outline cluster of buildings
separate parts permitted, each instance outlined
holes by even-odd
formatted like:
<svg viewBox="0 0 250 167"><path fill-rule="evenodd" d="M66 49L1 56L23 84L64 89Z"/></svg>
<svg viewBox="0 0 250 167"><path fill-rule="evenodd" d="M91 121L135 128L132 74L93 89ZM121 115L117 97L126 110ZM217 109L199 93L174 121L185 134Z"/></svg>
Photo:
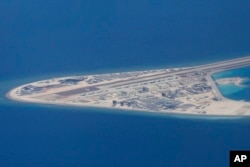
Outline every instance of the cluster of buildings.
<svg viewBox="0 0 250 167"><path fill-rule="evenodd" d="M196 73L195 76L189 77L188 78L170 77L166 79L151 81L147 83L139 83L134 86L130 86L129 89L121 89L111 96L107 97L112 100L112 106L117 107L117 106L122 107L126 106L127 107L155 110L173 110L179 107L192 107L195 105L187 105L189 106L184 105L182 100L189 96L201 94L209 92L212 92L212 87L208 84L204 74L200 73L198 78Z"/></svg>

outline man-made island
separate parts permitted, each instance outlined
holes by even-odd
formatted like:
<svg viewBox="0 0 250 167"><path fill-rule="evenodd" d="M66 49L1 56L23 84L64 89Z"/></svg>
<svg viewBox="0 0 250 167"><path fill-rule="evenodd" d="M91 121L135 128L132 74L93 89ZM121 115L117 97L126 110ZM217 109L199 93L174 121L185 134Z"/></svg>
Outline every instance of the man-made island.
<svg viewBox="0 0 250 167"><path fill-rule="evenodd" d="M250 56L246 57L198 66L183 68L164 69L143 71L114 73L95 75L77 76L73 76L61 78L55 78L31 83L17 87L8 92L7 97L13 100L25 102L66 105L73 105L85 107L94 107L113 108L131 110L157 112L179 114L192 114L230 116L239 116L246 115L250 116L250 102L240 101L233 101L222 96L216 85L226 83L239 83L242 78L237 78L225 80L215 81L211 78L211 74L221 71L248 66L250 66Z"/></svg>

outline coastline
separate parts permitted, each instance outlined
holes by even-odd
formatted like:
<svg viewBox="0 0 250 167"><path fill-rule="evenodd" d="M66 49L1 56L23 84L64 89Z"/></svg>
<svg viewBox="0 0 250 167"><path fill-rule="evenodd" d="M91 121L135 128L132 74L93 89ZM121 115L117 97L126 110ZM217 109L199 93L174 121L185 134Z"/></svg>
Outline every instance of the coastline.
<svg viewBox="0 0 250 167"><path fill-rule="evenodd" d="M166 116L181 117L179 118L186 117L196 118L205 119L210 119L208 118L215 119L233 119L246 118L250 118L250 115L237 115L229 114L231 115L213 114L208 114L210 115L203 114L189 113L177 112L165 112L149 110L138 109L134 109L128 108L129 109L124 108L120 108L108 107L93 105L82 105L72 104L58 103L48 102L33 100L21 100L17 98L13 98L9 93L5 94L8 99L23 103L27 103L47 105L60 106L75 107L81 109L81 108L85 108L100 109L108 110L111 112L109 113L114 113L123 114L128 112L128 114L133 114L135 111L136 113L135 114L143 114L143 115L147 114L154 115L158 116L158 115L162 116Z"/></svg>
<svg viewBox="0 0 250 167"><path fill-rule="evenodd" d="M55 102L39 100L40 99L23 98L19 98L15 95L14 91L27 85L29 84L25 84L12 89L8 92L7 92L6 96L8 99L20 102L32 103L37 104L48 104L52 105L69 106L83 107L98 108L102 108L116 110L121 110L143 112L155 113L164 114L183 115L187 115L194 116L192 115L204 116L235 117L241 117L250 116L250 114L248 115L236 115L235 113L231 113L223 114L218 112L214 112L207 114L199 114L190 112L176 111L172 112L168 111L161 112L163 111L148 110L135 108L123 108L119 107L115 108L111 106L103 105L105 106L100 106L93 104L86 104L70 103L66 103L57 101ZM227 98L223 96L215 83L213 78L212 75L219 72L225 71L225 69L221 69L219 70L215 70L209 73L207 77L207 78L212 85L215 94L217 94L222 100L225 104L238 103L236 104L241 105L245 106L246 102L242 102L240 101L236 102ZM185 70L189 70L195 68L202 68L207 65L200 65L199 66L187 67L178 68L174 68L172 69ZM171 68L169 69L162 69L148 70L151 71L158 71L171 70ZM233 59L235 60L229 60L228 62L232 61L245 59L247 57L242 57L244 58ZM142 71L131 71L127 73L131 73L138 72L144 72ZM216 63L207 64L211 66L218 64L218 63L214 62ZM69 78L67 77L62 77L58 79ZM40 82L44 81L42 80L43 81L38 81ZM216 110L216 108L213 109Z"/></svg>

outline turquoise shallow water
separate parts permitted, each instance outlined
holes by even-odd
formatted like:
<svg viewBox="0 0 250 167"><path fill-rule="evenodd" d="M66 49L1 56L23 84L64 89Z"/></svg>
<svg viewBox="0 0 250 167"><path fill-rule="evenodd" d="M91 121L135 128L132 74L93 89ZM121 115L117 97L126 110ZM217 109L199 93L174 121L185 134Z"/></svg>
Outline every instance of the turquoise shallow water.
<svg viewBox="0 0 250 167"><path fill-rule="evenodd" d="M239 85L232 84L222 85L218 85L218 87L222 94L229 99L238 100L250 101L250 84L249 80L250 76L250 67L247 67L243 68L235 69L217 73L212 76L215 80L218 79L229 78L234 77L238 77L247 78Z"/></svg>
<svg viewBox="0 0 250 167"><path fill-rule="evenodd" d="M250 86L250 79L245 79L241 84L244 86Z"/></svg>
<svg viewBox="0 0 250 167"><path fill-rule="evenodd" d="M4 95L10 89L21 84L43 79L80 73L82 74L125 71L193 65L240 57L250 53L250 32L249 11L250 1L242 0L235 1L231 0L210 1L190 0L152 0L136 0L118 1L114 0L54 1L45 0L39 1L28 0L24 1L10 0L2 0L0 7L0 132L0 167L142 167L194 167L229 166L229 149L250 149L249 118L237 119L208 119L177 116L167 116L147 114L135 114L131 112L120 114L126 111L112 111L104 109L67 107L21 103L7 100ZM238 98L245 92L245 98L249 97L249 92L245 90L240 90L233 94Z"/></svg>
<svg viewBox="0 0 250 167"><path fill-rule="evenodd" d="M250 148L250 136L248 132L250 125L250 118L236 118L198 117L175 115L152 114L136 113L132 111L125 111L89 108L63 107L59 106L21 103L7 100L3 96L6 91L20 84L61 75L64 74L51 74L53 75L27 78L16 80L7 80L1 83L0 93L2 94L0 101L0 130L1 134L0 143L0 164L9 167L23 167L44 166L48 167L63 166L88 166L92 167L99 166L147 166L188 166L210 166L214 164L221 166L228 166L228 156L229 150L236 149L246 149ZM229 90L235 90L230 87Z"/></svg>

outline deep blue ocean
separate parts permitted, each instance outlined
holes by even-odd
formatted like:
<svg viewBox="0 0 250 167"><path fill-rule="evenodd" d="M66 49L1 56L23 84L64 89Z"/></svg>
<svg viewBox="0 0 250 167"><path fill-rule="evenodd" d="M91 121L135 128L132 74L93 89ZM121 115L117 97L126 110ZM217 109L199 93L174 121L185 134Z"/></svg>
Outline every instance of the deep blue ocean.
<svg viewBox="0 0 250 167"><path fill-rule="evenodd" d="M14 102L5 98L5 93L10 89L21 84L42 79L74 74L86 74L150 69L196 65L249 55L250 51L250 9L250 1L242 0L235 1L231 0L210 1L184 0L177 1L173 0L133 0L121 1L109 0L105 1L97 0L72 1L38 0L1 0L0 5L0 167L137 167L209 167L213 166L224 167L229 166L229 150L236 149L250 150L250 118L234 119L210 119L187 117L183 118L166 115L156 115L121 111L117 110L111 111L104 109L65 107L49 105L39 105Z"/></svg>

